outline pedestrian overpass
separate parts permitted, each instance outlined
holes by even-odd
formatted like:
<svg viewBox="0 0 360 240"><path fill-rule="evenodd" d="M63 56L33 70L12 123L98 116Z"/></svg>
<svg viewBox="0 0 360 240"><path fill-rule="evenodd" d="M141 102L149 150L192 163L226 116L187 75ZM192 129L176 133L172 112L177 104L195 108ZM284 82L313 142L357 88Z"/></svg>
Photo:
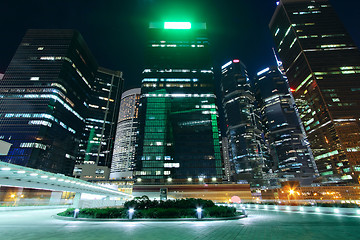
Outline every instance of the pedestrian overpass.
<svg viewBox="0 0 360 240"><path fill-rule="evenodd" d="M47 190L59 192L74 192L75 196L73 202L73 207L78 207L81 196L81 194L87 194L101 196L105 199L116 198L123 201L133 198L131 194L124 193L114 189L75 178L69 177L62 174L57 174L35 169L12 164L0 161L0 186L14 187Z"/></svg>

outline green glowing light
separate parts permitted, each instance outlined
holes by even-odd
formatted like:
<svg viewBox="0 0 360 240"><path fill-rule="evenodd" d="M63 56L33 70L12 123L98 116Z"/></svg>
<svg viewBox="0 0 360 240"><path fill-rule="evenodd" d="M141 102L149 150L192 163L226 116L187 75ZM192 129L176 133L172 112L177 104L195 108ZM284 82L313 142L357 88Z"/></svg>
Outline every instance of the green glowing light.
<svg viewBox="0 0 360 240"><path fill-rule="evenodd" d="M164 29L191 29L191 23L189 22L165 22L164 25Z"/></svg>

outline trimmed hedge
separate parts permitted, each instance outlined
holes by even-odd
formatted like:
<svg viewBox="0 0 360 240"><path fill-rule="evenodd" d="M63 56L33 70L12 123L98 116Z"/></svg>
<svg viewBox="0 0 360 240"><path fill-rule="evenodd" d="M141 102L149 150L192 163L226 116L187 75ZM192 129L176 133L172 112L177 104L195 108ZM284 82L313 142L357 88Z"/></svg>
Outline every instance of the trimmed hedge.
<svg viewBox="0 0 360 240"><path fill-rule="evenodd" d="M161 201L151 200L144 198L140 198L125 203L123 208L90 208L80 209L78 216L80 218L128 218L128 209L133 208L135 209L133 218L196 218L197 216L196 208L200 207L203 209L202 216L208 218L231 217L237 216L236 209L232 207L216 206L211 200L195 199L185 199ZM73 217L75 208L70 208L65 211L58 214L60 216Z"/></svg>
<svg viewBox="0 0 360 240"><path fill-rule="evenodd" d="M127 213L128 215L127 209L121 208L84 208L79 211L78 217L81 218L126 218L128 217ZM70 208L65 211L57 215L62 216L70 217L74 216L74 208Z"/></svg>
<svg viewBox="0 0 360 240"><path fill-rule="evenodd" d="M133 208L137 210L152 208L161 208L165 209L170 208L193 208L193 209L198 207L207 208L214 207L215 205L211 200L195 199L194 198L186 199L169 200L165 201L150 200L146 197L142 197L129 201L125 202L124 207L127 208Z"/></svg>
<svg viewBox="0 0 360 240"><path fill-rule="evenodd" d="M318 203L317 206L322 207L331 207L348 208L359 208L359 206L357 204L353 203Z"/></svg>

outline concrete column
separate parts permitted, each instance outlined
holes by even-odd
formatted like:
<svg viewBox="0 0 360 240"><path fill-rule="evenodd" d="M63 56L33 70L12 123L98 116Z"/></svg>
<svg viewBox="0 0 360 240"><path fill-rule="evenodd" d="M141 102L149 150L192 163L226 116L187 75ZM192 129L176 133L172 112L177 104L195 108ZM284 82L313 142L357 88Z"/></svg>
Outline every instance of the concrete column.
<svg viewBox="0 0 360 240"><path fill-rule="evenodd" d="M81 193L80 192L76 192L75 197L74 196L72 207L76 209L79 208L79 202L81 197Z"/></svg>
<svg viewBox="0 0 360 240"><path fill-rule="evenodd" d="M59 192L55 191L51 193L51 196L49 201L49 205L58 205L62 202L61 201L62 192Z"/></svg>
<svg viewBox="0 0 360 240"><path fill-rule="evenodd" d="M110 196L106 196L102 202L104 207L109 207L113 205L110 203Z"/></svg>

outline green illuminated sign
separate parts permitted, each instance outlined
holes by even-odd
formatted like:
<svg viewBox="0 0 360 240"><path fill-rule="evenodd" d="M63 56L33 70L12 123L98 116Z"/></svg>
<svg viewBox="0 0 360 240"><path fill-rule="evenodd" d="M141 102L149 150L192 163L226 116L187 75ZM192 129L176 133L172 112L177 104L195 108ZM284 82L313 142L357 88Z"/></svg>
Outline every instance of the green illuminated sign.
<svg viewBox="0 0 360 240"><path fill-rule="evenodd" d="M165 22L164 25L164 29L191 29L191 23L189 22Z"/></svg>

